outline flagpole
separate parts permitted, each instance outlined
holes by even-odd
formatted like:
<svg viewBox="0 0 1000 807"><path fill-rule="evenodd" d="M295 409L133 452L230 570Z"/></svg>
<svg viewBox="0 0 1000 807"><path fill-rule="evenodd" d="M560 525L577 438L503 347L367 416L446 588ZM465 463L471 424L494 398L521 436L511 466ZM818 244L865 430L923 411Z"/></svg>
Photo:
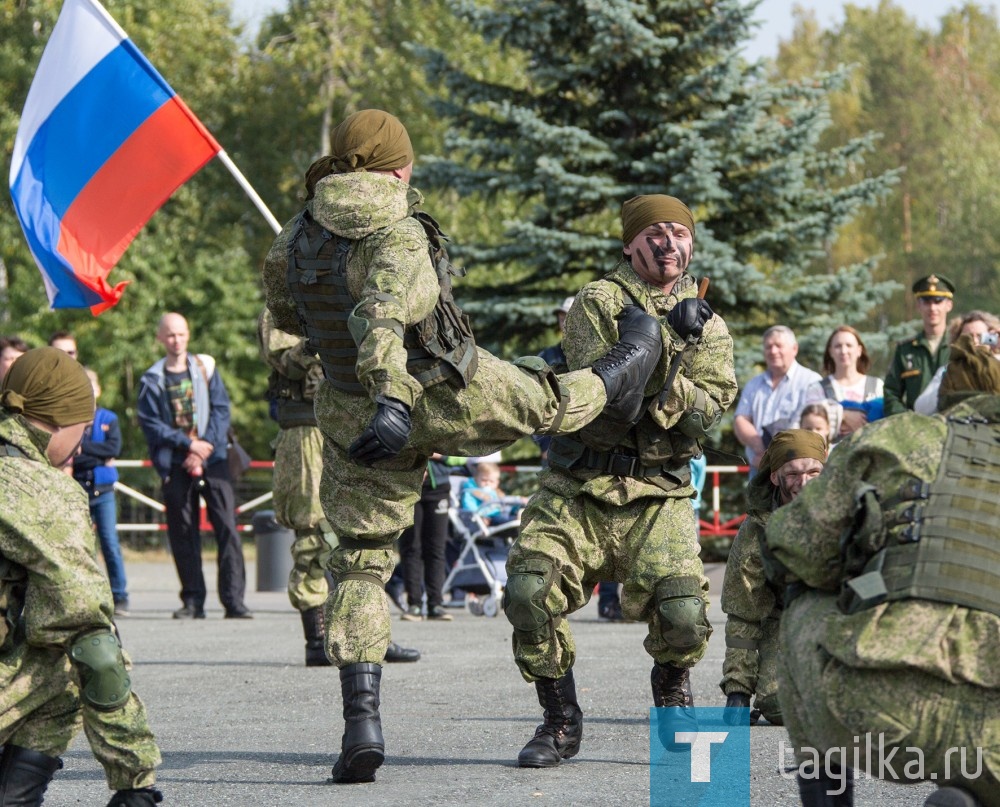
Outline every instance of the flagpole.
<svg viewBox="0 0 1000 807"><path fill-rule="evenodd" d="M276 234L280 233L282 228L280 224L257 193L237 167L223 148L216 153L218 157L261 213Z"/></svg>

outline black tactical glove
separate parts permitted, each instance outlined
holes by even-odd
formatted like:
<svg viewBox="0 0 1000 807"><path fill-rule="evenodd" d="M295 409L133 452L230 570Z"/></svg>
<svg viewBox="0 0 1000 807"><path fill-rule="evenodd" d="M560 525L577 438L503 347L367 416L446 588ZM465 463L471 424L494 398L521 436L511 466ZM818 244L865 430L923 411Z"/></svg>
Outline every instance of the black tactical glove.
<svg viewBox="0 0 1000 807"><path fill-rule="evenodd" d="M667 315L667 324L684 340L700 338L705 325L711 318L714 312L706 300L695 298L690 298L679 301Z"/></svg>
<svg viewBox="0 0 1000 807"><path fill-rule="evenodd" d="M395 458L406 444L411 428L409 409L407 405L398 400L382 396L376 396L377 410L368 427L349 447L349 458L360 465L371 465L376 461Z"/></svg>
<svg viewBox="0 0 1000 807"><path fill-rule="evenodd" d="M150 807L163 801L163 797L161 792L155 788L150 787L146 788L119 790L115 792L108 804L107 807Z"/></svg>

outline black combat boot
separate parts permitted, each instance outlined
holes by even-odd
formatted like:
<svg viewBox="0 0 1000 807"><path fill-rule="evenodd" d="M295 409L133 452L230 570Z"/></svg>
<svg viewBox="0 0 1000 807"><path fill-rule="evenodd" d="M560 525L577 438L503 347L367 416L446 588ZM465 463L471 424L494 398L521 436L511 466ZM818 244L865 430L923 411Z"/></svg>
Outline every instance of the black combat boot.
<svg viewBox="0 0 1000 807"><path fill-rule="evenodd" d="M543 709L543 723L537 727L534 736L518 754L518 766L536 768L557 766L562 759L570 758L578 753L583 734L582 725L582 712L577 701L573 672L572 668L560 679L542 678L535 682L539 702Z"/></svg>
<svg viewBox="0 0 1000 807"><path fill-rule="evenodd" d="M725 722L730 725L740 725L740 714L737 710L745 708L749 710L751 703L751 696L743 692L732 692L727 696L727 700L725 706L726 710L723 716ZM751 712L750 721L751 725L755 722Z"/></svg>
<svg viewBox="0 0 1000 807"><path fill-rule="evenodd" d="M0 806L5 807L36 807L42 803L44 793L55 772L63 767L61 759L19 746L6 745L0 758Z"/></svg>
<svg viewBox="0 0 1000 807"><path fill-rule="evenodd" d="M317 606L301 612L301 616L305 638L305 666L312 667L331 666L331 662L327 657L325 650L325 627L323 607Z"/></svg>
<svg viewBox="0 0 1000 807"><path fill-rule="evenodd" d="M965 789L952 786L942 786L933 792L924 803L924 807L981 807L981 802Z"/></svg>
<svg viewBox="0 0 1000 807"><path fill-rule="evenodd" d="M332 771L333 781L337 783L357 783L374 781L376 769L384 762L384 743L379 712L379 694L381 665L369 663L355 663L340 669L345 727L340 755Z"/></svg>
<svg viewBox="0 0 1000 807"><path fill-rule="evenodd" d="M603 414L620 423L634 423L641 415L645 387L662 354L662 336L659 322L636 306L630 305L625 307L619 321L619 342L591 366L592 371L602 379L606 387L607 401Z"/></svg>
<svg viewBox="0 0 1000 807"><path fill-rule="evenodd" d="M797 779L800 797L803 807L853 807L853 794L854 782L853 771L849 768L844 768L842 774L840 769L833 771L833 775L825 770L821 771L818 778L805 778L802 772L797 774Z"/></svg>
<svg viewBox="0 0 1000 807"><path fill-rule="evenodd" d="M152 787L145 788L117 790L106 807L153 807L163 801L163 796L160 791Z"/></svg>
<svg viewBox="0 0 1000 807"><path fill-rule="evenodd" d="M693 711L694 701L690 683L689 669L676 666L670 663L662 664L654 663L651 673L651 684L654 706L658 708L667 708L669 712L658 714L658 735L663 746L668 750L686 750L690 748L690 743L677 743L674 736L676 732L698 732L698 725Z"/></svg>
<svg viewBox="0 0 1000 807"><path fill-rule="evenodd" d="M384 663L396 663L415 662L419 660L421 656L420 651L412 648L405 648L394 642L390 642L384 658Z"/></svg>

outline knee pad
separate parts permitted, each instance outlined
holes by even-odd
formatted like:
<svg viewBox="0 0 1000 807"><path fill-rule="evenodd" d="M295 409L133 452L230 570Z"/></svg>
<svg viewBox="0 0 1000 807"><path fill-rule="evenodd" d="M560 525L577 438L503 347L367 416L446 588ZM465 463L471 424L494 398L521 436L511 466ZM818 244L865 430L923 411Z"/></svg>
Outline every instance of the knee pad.
<svg viewBox="0 0 1000 807"><path fill-rule="evenodd" d="M120 708L127 702L130 694L131 680L126 670L120 643L116 635L108 629L88 634L76 640L70 650L70 657L79 675L81 699L88 705L103 712Z"/></svg>
<svg viewBox="0 0 1000 807"><path fill-rule="evenodd" d="M554 615L550 613L547 604L548 594L558 577L558 572L553 562L545 558L527 558L517 562L515 566L509 569L507 583L504 591L502 607L518 638L528 644L539 644L552 636L554 625Z"/></svg>
<svg viewBox="0 0 1000 807"><path fill-rule="evenodd" d="M700 579L692 576L664 578L656 585L655 600L659 617L661 634L671 648L682 651L690 650L707 640L710 630L710 624L706 615L707 605L702 596Z"/></svg>

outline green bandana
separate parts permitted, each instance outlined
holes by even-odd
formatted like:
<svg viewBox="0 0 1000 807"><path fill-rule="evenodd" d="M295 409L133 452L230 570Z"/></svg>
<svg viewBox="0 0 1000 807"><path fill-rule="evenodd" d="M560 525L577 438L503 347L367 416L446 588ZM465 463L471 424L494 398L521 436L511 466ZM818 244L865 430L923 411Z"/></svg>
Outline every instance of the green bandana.
<svg viewBox="0 0 1000 807"><path fill-rule="evenodd" d="M49 346L27 351L12 364L0 386L0 405L12 412L60 427L93 421L95 410L93 389L84 368L64 351Z"/></svg>
<svg viewBox="0 0 1000 807"><path fill-rule="evenodd" d="M778 470L786 463L796 459L813 458L825 464L827 457L827 442L825 438L818 434L809 430L801 429L790 429L778 433L772 440L762 457L759 464L759 474L767 475Z"/></svg>
<svg viewBox="0 0 1000 807"><path fill-rule="evenodd" d="M646 228L654 224L672 222L683 224L690 230L693 241L695 232L695 225L692 212L685 204L675 197L657 194L632 197L623 204L621 215L623 233L622 238L623 245L628 246L636 236Z"/></svg>
<svg viewBox="0 0 1000 807"><path fill-rule="evenodd" d="M343 173L362 171L390 171L403 168L413 162L414 154L408 134L403 124L395 116L380 110L363 110L349 116L331 132L331 155L336 168Z"/></svg>

